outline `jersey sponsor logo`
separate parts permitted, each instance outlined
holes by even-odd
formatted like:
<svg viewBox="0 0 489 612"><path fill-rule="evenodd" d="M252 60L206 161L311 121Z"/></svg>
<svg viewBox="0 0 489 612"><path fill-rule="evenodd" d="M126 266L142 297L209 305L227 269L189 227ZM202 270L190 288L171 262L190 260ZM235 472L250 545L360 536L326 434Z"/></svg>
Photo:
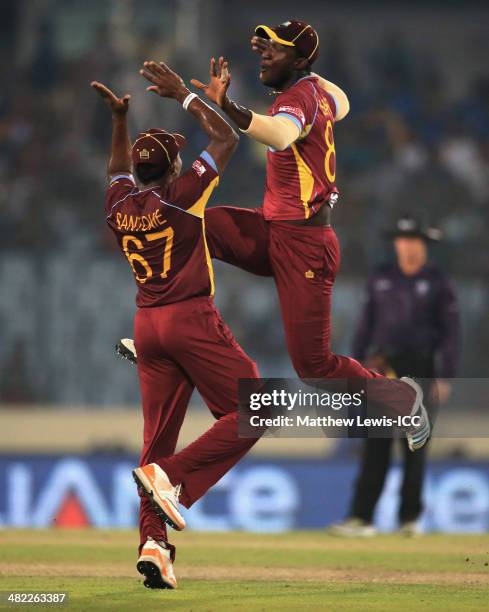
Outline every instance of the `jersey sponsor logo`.
<svg viewBox="0 0 489 612"><path fill-rule="evenodd" d="M300 108L294 107L287 105L283 105L285 106L280 106L277 111L277 114L282 112L291 114L299 118L303 125L304 123L305 125L305 116L303 112Z"/></svg>
<svg viewBox="0 0 489 612"><path fill-rule="evenodd" d="M199 160L195 160L193 164L192 163L192 167L198 175L200 177L206 172L206 168L205 167Z"/></svg>

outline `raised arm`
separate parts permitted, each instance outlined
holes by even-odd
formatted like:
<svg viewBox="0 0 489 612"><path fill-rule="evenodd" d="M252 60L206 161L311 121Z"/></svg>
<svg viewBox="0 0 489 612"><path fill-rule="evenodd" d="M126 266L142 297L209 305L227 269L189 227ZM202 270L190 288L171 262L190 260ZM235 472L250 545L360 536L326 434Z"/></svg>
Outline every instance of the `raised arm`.
<svg viewBox="0 0 489 612"><path fill-rule="evenodd" d="M191 94L181 77L174 72L162 62L149 61L144 63L144 68L140 70L141 75L153 84L146 89L152 91L163 97L176 99L196 118L202 129L207 135L210 141L206 149L213 158L220 173L222 173L233 154L236 148L239 139L237 134L231 126L216 112L204 102L195 94ZM211 79L219 82L224 94L229 84L230 78L227 72L225 77L221 71L225 63L221 61L218 77L215 62L211 62Z"/></svg>
<svg viewBox="0 0 489 612"><path fill-rule="evenodd" d="M226 94L227 86L224 90L218 79L213 79L213 73L212 69L214 62L212 58L211 63L211 79L207 85L195 79L190 82L196 87L202 90L211 101L219 106L228 117L248 136L261 143L272 147L278 150L283 150L296 141L300 134L301 130L296 123L283 115L275 116L261 115L243 107L228 98ZM219 66L227 72L227 64L221 56L219 60Z"/></svg>
<svg viewBox="0 0 489 612"><path fill-rule="evenodd" d="M207 86L192 78L191 83L204 91L209 98L222 108L226 114L241 130L246 131L250 126L252 119L254 113L250 110L245 108L230 100L227 95L217 96L213 99L213 92L210 84ZM252 50L256 52L260 55L269 47L269 41L263 38L254 35L251 39Z"/></svg>
<svg viewBox="0 0 489 612"><path fill-rule="evenodd" d="M118 98L111 90L101 83L94 81L90 84L103 99L112 112L112 134L111 153L107 171L109 178L118 174L131 174L131 145L128 132L127 119L127 113L129 109L130 96L126 95L122 98Z"/></svg>
<svg viewBox="0 0 489 612"><path fill-rule="evenodd" d="M230 82L230 76L228 68L228 62L221 56L218 63L218 70L221 78L217 78L216 63L213 57L210 62L210 76L209 83L205 84L196 79L191 79L191 84L203 91L210 100L221 108L226 114L241 130L245 130L249 128L252 118L253 112L231 101L226 95Z"/></svg>

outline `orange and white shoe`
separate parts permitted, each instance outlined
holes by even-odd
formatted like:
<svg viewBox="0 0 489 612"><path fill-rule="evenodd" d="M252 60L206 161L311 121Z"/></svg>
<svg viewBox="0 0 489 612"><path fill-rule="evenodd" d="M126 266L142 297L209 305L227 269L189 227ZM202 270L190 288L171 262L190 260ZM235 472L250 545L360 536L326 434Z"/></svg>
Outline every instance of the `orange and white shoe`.
<svg viewBox="0 0 489 612"><path fill-rule="evenodd" d="M155 511L162 520L176 530L180 531L184 529L186 525L185 520L180 512L178 499L180 494L181 485L174 487L171 483L165 471L155 463L151 463L137 468L132 473L136 483L152 501Z"/></svg>
<svg viewBox="0 0 489 612"><path fill-rule="evenodd" d="M173 568L170 551L161 545L151 537L149 537L143 547L137 563L137 571L145 577L144 586L153 589L173 589L177 588L177 583Z"/></svg>

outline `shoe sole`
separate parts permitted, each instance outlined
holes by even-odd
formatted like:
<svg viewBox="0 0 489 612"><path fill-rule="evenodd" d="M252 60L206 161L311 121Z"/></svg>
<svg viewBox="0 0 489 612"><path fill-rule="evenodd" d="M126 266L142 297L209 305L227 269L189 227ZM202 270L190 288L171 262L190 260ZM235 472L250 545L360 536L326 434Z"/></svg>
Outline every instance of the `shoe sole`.
<svg viewBox="0 0 489 612"><path fill-rule="evenodd" d="M136 469L132 471L133 478L139 488L143 491L145 495L150 501L156 513L164 523L168 524L172 528L178 531L182 531L185 527L185 525L181 526L176 523L164 508L160 506L158 502L155 500L153 491L150 486L148 482L144 482L138 474Z"/></svg>
<svg viewBox="0 0 489 612"><path fill-rule="evenodd" d="M409 448L411 452L415 452L419 450L425 446L430 440L432 436L433 429L432 424L425 406L421 403L421 408L422 414L425 420L428 429L428 433L426 437L420 442L414 443L412 438L407 437L408 443Z"/></svg>
<svg viewBox="0 0 489 612"><path fill-rule="evenodd" d="M135 365L137 364L137 357L135 357L133 352L124 345L124 344L120 342L115 345L115 350L117 355Z"/></svg>
<svg viewBox="0 0 489 612"><path fill-rule="evenodd" d="M157 565L149 561L139 561L136 566L139 573L145 577L144 586L151 589L174 589L175 586L165 581Z"/></svg>
<svg viewBox="0 0 489 612"><path fill-rule="evenodd" d="M378 534L376 531L368 532L360 532L354 533L350 532L346 532L339 530L331 529L326 532L331 536L343 538L369 538L373 537Z"/></svg>

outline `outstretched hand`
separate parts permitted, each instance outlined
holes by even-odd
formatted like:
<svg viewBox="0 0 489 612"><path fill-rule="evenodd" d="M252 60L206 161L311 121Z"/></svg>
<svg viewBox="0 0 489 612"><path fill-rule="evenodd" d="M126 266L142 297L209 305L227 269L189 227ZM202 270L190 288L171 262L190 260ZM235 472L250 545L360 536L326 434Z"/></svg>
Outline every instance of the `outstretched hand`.
<svg viewBox="0 0 489 612"><path fill-rule="evenodd" d="M189 93L182 78L178 74L173 71L163 62L158 63L154 61L144 61L144 68L140 70L140 74L153 84L147 87L147 91L152 91L165 98L174 98L180 100L184 99Z"/></svg>
<svg viewBox="0 0 489 612"><path fill-rule="evenodd" d="M121 98L117 97L110 89L101 83L96 81L92 81L91 86L101 97L110 109L114 115L121 116L125 116L129 110L129 106L131 95L126 95Z"/></svg>
<svg viewBox="0 0 489 612"><path fill-rule="evenodd" d="M221 107L222 107L225 99L227 90L230 84L231 78L229 71L229 63L221 56L216 66L215 58L210 59L209 83L205 84L195 79L191 79L191 83L197 88L203 91L209 100Z"/></svg>

